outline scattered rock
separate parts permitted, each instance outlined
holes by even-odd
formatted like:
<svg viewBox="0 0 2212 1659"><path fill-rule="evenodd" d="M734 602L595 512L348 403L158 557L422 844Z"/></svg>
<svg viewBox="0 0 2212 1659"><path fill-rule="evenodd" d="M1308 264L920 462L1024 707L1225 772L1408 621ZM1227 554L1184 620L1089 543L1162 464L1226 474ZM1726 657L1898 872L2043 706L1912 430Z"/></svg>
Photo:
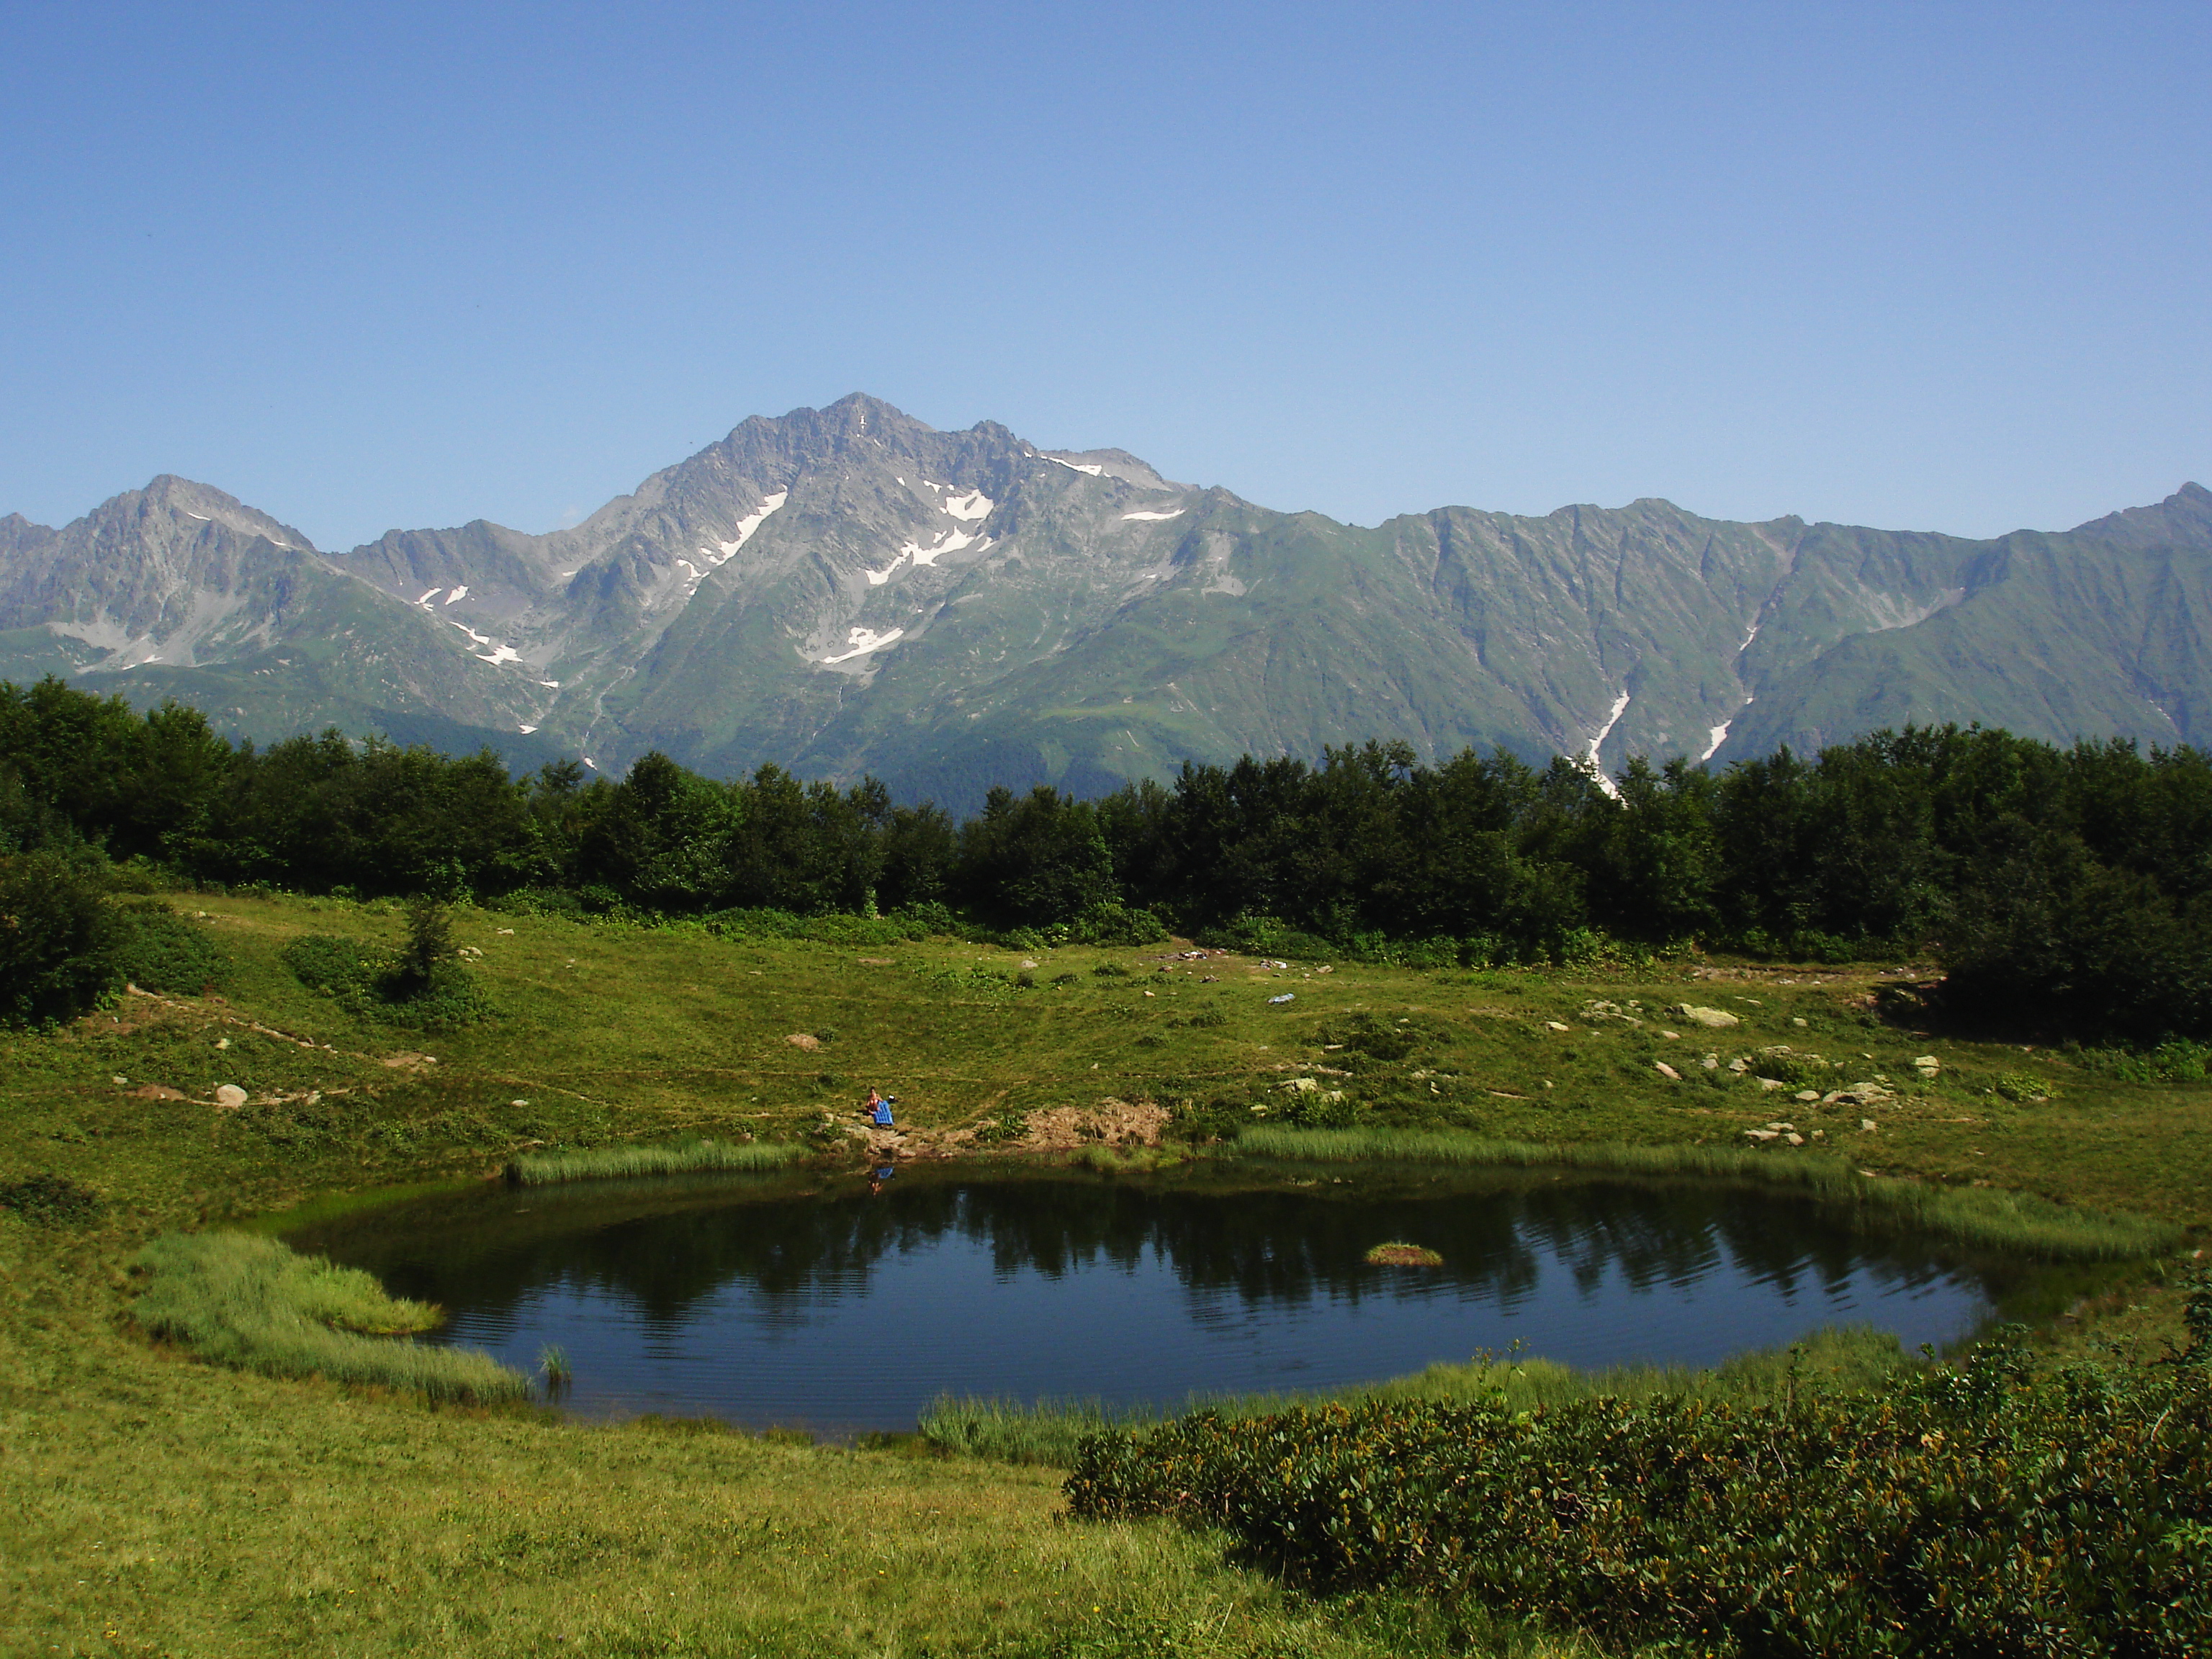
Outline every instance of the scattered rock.
<svg viewBox="0 0 2212 1659"><path fill-rule="evenodd" d="M1876 1132L1878 1127L1875 1120L1862 1117L1859 1127L1862 1132L1869 1133Z"/></svg>
<svg viewBox="0 0 2212 1659"><path fill-rule="evenodd" d="M1287 1079L1279 1085L1285 1092L1302 1093L1316 1091L1320 1088L1317 1081L1310 1077L1299 1077Z"/></svg>
<svg viewBox="0 0 2212 1659"><path fill-rule="evenodd" d="M1580 1018L1593 1023L1607 1020L1615 1020L1639 1027L1644 1022L1621 1006L1608 1000L1594 1000L1585 1004L1579 1012ZM1640 1003L1632 1001L1627 1007L1638 1009Z"/></svg>
<svg viewBox="0 0 2212 1659"><path fill-rule="evenodd" d="M233 1110L246 1104L248 1097L246 1091L238 1085L227 1084L217 1087L215 1091L215 1103L217 1107Z"/></svg>
<svg viewBox="0 0 2212 1659"><path fill-rule="evenodd" d="M226 1036L217 1039L216 1046L218 1050L227 1050L231 1045L231 1039Z"/></svg>
<svg viewBox="0 0 2212 1659"><path fill-rule="evenodd" d="M495 933L499 935L513 936L516 931L511 927L495 929Z"/></svg>
<svg viewBox="0 0 2212 1659"><path fill-rule="evenodd" d="M1742 1133L1748 1138L1757 1142L1763 1143L1771 1142L1778 1138L1778 1132L1771 1129L1759 1128L1747 1128Z"/></svg>
<svg viewBox="0 0 2212 1659"><path fill-rule="evenodd" d="M1810 1089L1799 1091L1792 1097L1801 1103L1814 1103L1820 1102L1820 1097L1818 1091Z"/></svg>
<svg viewBox="0 0 2212 1659"><path fill-rule="evenodd" d="M1680 1041L1679 1033L1670 1030L1662 1030L1660 1034L1663 1039L1670 1041Z"/></svg>
<svg viewBox="0 0 2212 1659"><path fill-rule="evenodd" d="M112 1077L112 1083L118 1087L123 1087L127 1085L128 1080L127 1077L121 1075L115 1075Z"/></svg>
<svg viewBox="0 0 2212 1659"><path fill-rule="evenodd" d="M1785 1084L1778 1080L1764 1078L1756 1079L1763 1092L1782 1090L1786 1087Z"/></svg>
<svg viewBox="0 0 2212 1659"><path fill-rule="evenodd" d="M1808 1029L1808 1023L1803 1017L1792 1017L1791 1023L1793 1027L1802 1029Z"/></svg>
<svg viewBox="0 0 2212 1659"><path fill-rule="evenodd" d="M1741 1023L1739 1017L1727 1012L1685 1003L1674 1006L1668 1012L1688 1022L1708 1028L1721 1029L1737 1027Z"/></svg>
<svg viewBox="0 0 2212 1659"><path fill-rule="evenodd" d="M1792 1122L1777 1121L1769 1122L1766 1127L1780 1133L1794 1133L1795 1127Z"/></svg>
<svg viewBox="0 0 2212 1659"><path fill-rule="evenodd" d="M788 1035L785 1040L787 1043L803 1051L811 1052L817 1050L821 1045L818 1038L811 1033L799 1032Z"/></svg>
<svg viewBox="0 0 2212 1659"><path fill-rule="evenodd" d="M1547 1021L1546 1029L1553 1032L1563 1033L1569 1031L1571 1028L1566 1024L1555 1021Z"/></svg>
<svg viewBox="0 0 2212 1659"><path fill-rule="evenodd" d="M509 1102L511 1108L527 1108L530 1103L526 1099L514 1099Z"/></svg>
<svg viewBox="0 0 2212 1659"><path fill-rule="evenodd" d="M1793 1146L1802 1146L1805 1143L1804 1136L1793 1132L1784 1135L1783 1139L1785 1143Z"/></svg>
<svg viewBox="0 0 2212 1659"><path fill-rule="evenodd" d="M1025 958L1020 962L1019 968L1025 970L1035 969L1039 964L1036 960Z"/></svg>
<svg viewBox="0 0 2212 1659"><path fill-rule="evenodd" d="M1729 1061L1728 1068L1733 1073L1740 1075L1748 1071L1748 1063L1747 1060L1740 1056Z"/></svg>
<svg viewBox="0 0 2212 1659"><path fill-rule="evenodd" d="M1666 1062L1655 1062L1655 1069L1668 1079L1676 1081L1681 1080L1680 1073Z"/></svg>
<svg viewBox="0 0 2212 1659"><path fill-rule="evenodd" d="M1267 999L1270 1006L1287 1004L1295 1000L1295 994L1286 993ZM1146 996L1152 995L1151 992L1146 992Z"/></svg>

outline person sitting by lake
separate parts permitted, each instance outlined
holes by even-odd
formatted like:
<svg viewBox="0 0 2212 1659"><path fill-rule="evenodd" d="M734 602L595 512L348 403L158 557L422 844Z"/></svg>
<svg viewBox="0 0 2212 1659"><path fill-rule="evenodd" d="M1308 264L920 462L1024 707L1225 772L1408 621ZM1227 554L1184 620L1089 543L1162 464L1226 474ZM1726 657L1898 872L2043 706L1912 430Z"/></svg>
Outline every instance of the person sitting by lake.
<svg viewBox="0 0 2212 1659"><path fill-rule="evenodd" d="M893 1103L881 1096L875 1088L870 1087L863 1110L875 1127L887 1128L895 1127L891 1108Z"/></svg>

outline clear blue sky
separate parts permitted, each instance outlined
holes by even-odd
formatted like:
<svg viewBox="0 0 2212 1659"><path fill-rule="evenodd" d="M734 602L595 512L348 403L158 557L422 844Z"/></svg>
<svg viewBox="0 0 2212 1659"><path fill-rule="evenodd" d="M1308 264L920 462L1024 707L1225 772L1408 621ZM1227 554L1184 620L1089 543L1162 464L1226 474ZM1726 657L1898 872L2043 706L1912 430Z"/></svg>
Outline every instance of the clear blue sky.
<svg viewBox="0 0 2212 1659"><path fill-rule="evenodd" d="M1452 502L1528 512L1656 494L1720 517L1804 516L1970 533L2069 524L2212 471L2212 3L1173 5L131 5L10 0L0 29L0 508L58 523L162 471L212 482L340 548L385 530L487 516L531 531L564 523L757 414L870 391L943 428L994 418L1045 447L1126 447L1176 477L1361 522Z"/></svg>

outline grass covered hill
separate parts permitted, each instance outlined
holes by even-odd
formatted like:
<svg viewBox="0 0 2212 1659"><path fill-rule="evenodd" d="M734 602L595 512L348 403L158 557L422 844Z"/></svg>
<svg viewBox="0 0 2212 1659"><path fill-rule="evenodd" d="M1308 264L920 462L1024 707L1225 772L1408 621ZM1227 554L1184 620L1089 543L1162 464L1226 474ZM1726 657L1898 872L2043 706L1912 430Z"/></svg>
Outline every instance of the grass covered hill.
<svg viewBox="0 0 2212 1659"><path fill-rule="evenodd" d="M1145 1517L1069 1524L1058 1468L944 1455L921 1443L827 1449L669 1422L584 1427L523 1405L428 1400L408 1389L230 1368L140 1304L170 1269L147 1245L307 1202L326 1212L372 1192L494 1178L508 1162L674 1144L797 1145L847 1159L853 1100L872 1082L897 1090L909 1156L991 1144L1119 1180L1193 1158L1376 1153L1668 1162L1859 1194L1956 1194L1967 1224L2045 1249L2052 1216L2184 1262L2212 1223L2208 1089L2120 1054L1960 1041L1883 1022L1875 1005L1898 966L1750 965L1686 957L1572 971L1393 967L1316 956L1181 960L1169 945L1000 948L849 917L768 933L464 907L453 913L440 1001L373 994L340 968L403 961L411 919L390 902L170 891L171 915L206 945L189 988L132 993L76 1021L0 1035L0 1650L69 1653L1415 1654L1595 1651L1572 1633L1535 1635L1382 1582L1347 1592L1297 1589L1207 1531ZM2151 1264L2073 1312L2123 1344L2179 1334L2178 1302ZM411 1313L349 1280L308 1276L284 1291L335 1333L404 1328ZM1711 1026L1668 1011L1686 1002L1738 1022ZM2081 1324L2059 1323L2045 1341L2077 1350Z"/></svg>

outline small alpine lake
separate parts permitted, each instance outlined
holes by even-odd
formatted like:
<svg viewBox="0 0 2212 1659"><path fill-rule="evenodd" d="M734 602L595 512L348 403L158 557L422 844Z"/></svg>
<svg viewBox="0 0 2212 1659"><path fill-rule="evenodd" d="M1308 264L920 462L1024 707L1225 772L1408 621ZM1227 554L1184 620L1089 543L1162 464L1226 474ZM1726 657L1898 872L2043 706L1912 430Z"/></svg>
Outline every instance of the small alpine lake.
<svg viewBox="0 0 2212 1659"><path fill-rule="evenodd" d="M2030 1272L1902 1237L1853 1231L1801 1196L1741 1185L1516 1171L1271 1167L1204 1161L1145 1177L987 1164L908 1164L889 1178L817 1170L479 1189L407 1200L285 1231L293 1247L374 1272L394 1294L436 1301L453 1316L434 1340L481 1347L526 1372L548 1343L564 1350L574 1375L562 1401L584 1416L713 1415L747 1427L799 1426L824 1435L907 1431L940 1393L1176 1407L1193 1395L1334 1389L1513 1348L1587 1369L1638 1362L1702 1366L1838 1324L1893 1332L1908 1348L1968 1337L2031 1285ZM1439 1255L1441 1266L1370 1265L1368 1252L1389 1242Z"/></svg>

